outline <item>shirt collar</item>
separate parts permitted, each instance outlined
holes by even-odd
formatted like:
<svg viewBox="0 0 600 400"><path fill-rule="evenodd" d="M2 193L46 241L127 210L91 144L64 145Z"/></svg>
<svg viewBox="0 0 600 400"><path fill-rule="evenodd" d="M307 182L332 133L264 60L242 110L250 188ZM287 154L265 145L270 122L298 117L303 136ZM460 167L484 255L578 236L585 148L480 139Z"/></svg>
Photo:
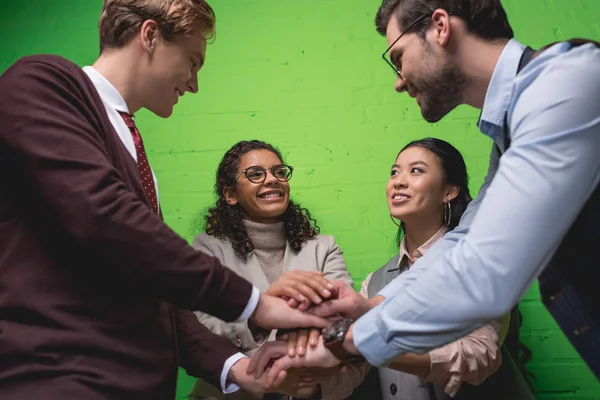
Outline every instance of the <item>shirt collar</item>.
<svg viewBox="0 0 600 400"><path fill-rule="evenodd" d="M406 256L409 262L409 265L415 262L419 258L426 254L433 244L443 237L449 230L447 226L443 225L437 232L424 243L410 254L406 246L406 237L403 238L400 245L400 251L399 264Z"/></svg>
<svg viewBox="0 0 600 400"><path fill-rule="evenodd" d="M481 131L488 136L495 140L501 133L504 122L505 116L508 110L513 90L513 83L516 76L520 60L526 46L512 38L504 48L496 65L489 84L478 124Z"/></svg>
<svg viewBox="0 0 600 400"><path fill-rule="evenodd" d="M118 111L129 114L128 106L123 98L116 88L103 76L91 66L82 67L94 85L100 96L103 102Z"/></svg>

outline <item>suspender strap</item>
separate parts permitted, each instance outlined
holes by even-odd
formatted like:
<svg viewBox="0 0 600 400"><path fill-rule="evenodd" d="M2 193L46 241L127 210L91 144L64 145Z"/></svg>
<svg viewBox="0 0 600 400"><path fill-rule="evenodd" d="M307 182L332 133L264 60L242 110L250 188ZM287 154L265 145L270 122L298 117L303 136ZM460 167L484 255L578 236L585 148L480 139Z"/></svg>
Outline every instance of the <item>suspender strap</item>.
<svg viewBox="0 0 600 400"><path fill-rule="evenodd" d="M521 70L533 59L534 55L536 55L536 51L530 47L526 47L521 57L518 65L517 76ZM507 114L505 114L504 121L503 133L503 137L504 151L508 149L510 145L510 136L508 132L508 127ZM499 147L496 144L496 149L500 155L504 152L500 151Z"/></svg>
<svg viewBox="0 0 600 400"><path fill-rule="evenodd" d="M530 47L526 47L520 59L518 67L517 74L531 61L535 53L535 51Z"/></svg>

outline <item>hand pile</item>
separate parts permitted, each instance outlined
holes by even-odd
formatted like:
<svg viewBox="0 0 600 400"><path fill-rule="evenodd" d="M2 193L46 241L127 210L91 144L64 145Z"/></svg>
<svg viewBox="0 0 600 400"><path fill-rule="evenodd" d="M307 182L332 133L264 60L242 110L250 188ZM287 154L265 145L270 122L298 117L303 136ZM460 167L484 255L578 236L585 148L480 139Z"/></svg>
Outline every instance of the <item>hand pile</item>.
<svg viewBox="0 0 600 400"><path fill-rule="evenodd" d="M245 380L253 381L257 392L275 392L298 397L312 397L321 383L336 375L345 368L341 361L332 354L324 345L321 329L326 327L330 320L345 316L357 318L370 309L370 302L359 294L349 285L341 281L327 281L320 272L311 272L295 270L286 273L270 286L267 292L263 295L252 318L254 323L269 329L280 328L277 341L265 343L254 355L250 361L246 360L236 363L237 371L245 365Z"/></svg>

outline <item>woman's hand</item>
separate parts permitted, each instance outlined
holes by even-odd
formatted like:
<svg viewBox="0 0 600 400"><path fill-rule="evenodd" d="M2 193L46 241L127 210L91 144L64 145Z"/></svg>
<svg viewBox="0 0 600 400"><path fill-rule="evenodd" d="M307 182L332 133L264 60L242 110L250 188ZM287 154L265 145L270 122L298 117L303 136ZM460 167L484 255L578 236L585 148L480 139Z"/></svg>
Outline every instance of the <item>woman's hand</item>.
<svg viewBox="0 0 600 400"><path fill-rule="evenodd" d="M318 344L319 338L321 335L321 330L313 328L314 329L302 329L284 334L278 337L278 340L287 341L287 353L290 357L294 357L295 355L302 356L306 355L307 345L314 349Z"/></svg>
<svg viewBox="0 0 600 400"><path fill-rule="evenodd" d="M324 299L328 299L332 294L331 290L335 287L325 278L323 278L322 272L314 271L293 270L285 273L269 287L266 294L291 300L294 300L304 306L299 308L303 310L307 309L310 304L321 304Z"/></svg>

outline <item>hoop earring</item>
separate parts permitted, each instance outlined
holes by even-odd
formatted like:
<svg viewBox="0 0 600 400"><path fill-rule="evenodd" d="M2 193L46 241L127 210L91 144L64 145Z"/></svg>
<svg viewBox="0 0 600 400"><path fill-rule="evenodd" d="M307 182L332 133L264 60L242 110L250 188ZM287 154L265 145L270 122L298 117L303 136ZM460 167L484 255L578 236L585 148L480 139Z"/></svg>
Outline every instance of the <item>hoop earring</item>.
<svg viewBox="0 0 600 400"><path fill-rule="evenodd" d="M444 219L445 225L449 227L451 223L451 215L452 217L451 210L451 206L450 202L445 202L444 205Z"/></svg>
<svg viewBox="0 0 600 400"><path fill-rule="evenodd" d="M393 222L397 227L401 227L401 224L397 223L393 216L390 213L390 217Z"/></svg>

